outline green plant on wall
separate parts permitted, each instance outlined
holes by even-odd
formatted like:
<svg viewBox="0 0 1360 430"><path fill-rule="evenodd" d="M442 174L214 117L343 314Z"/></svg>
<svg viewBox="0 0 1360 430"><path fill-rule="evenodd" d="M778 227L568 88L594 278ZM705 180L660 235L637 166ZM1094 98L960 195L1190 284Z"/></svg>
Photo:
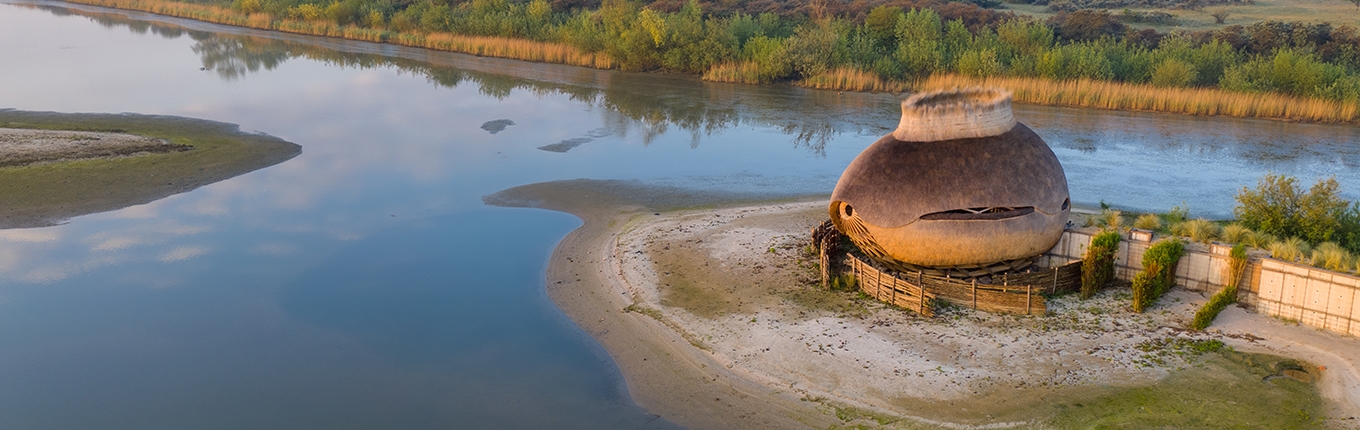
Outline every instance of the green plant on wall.
<svg viewBox="0 0 1360 430"><path fill-rule="evenodd" d="M1082 278L1081 297L1085 299L1090 297L1098 290L1109 284L1114 279L1114 259L1121 237L1117 231L1107 231L1095 236L1086 251L1082 265Z"/></svg>
<svg viewBox="0 0 1360 430"><path fill-rule="evenodd" d="M1229 265L1227 269L1227 283L1221 291L1213 296L1196 314L1191 324L1191 328L1195 330L1203 330L1208 327L1221 311L1237 300L1237 287L1243 277L1248 260L1244 244L1238 244L1232 248Z"/></svg>
<svg viewBox="0 0 1360 430"><path fill-rule="evenodd" d="M1133 310L1140 313L1153 304L1174 285L1175 270L1178 262L1184 251L1184 244L1178 239L1164 239L1154 244L1144 253L1142 262L1143 270L1133 278Z"/></svg>

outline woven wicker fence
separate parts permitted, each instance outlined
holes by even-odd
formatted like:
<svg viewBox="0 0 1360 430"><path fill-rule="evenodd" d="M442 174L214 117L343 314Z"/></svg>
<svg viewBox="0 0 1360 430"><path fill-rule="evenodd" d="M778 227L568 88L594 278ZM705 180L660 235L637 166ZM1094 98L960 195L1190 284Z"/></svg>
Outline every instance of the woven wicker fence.
<svg viewBox="0 0 1360 430"><path fill-rule="evenodd" d="M1046 313L1046 303L1043 294L1075 291L1080 288L1080 262L1071 263L1061 266L1022 274L1004 275L999 279L993 278L991 283L978 282L977 278L965 280L929 275L922 272L910 273L893 272L880 269L853 254L847 254L845 261L854 276L861 291L879 300L929 316L934 315L930 305L933 299L943 300L963 308L999 313L1027 315L1042 315Z"/></svg>

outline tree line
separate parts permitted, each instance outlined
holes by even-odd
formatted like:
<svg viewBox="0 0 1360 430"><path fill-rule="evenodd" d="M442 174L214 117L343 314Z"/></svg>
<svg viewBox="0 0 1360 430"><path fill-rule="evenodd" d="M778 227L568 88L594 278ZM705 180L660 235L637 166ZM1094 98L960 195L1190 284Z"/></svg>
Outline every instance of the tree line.
<svg viewBox="0 0 1360 430"><path fill-rule="evenodd" d="M1152 30L1133 30L1107 11L1088 10L1062 13L1043 21L963 3L944 3L936 0L896 2L858 10L843 8L838 15L814 1L799 8L754 14L719 5L713 13L694 0L675 5L669 0L648 4L627 0L606 0L596 5L567 2L491 0L232 0L230 7L244 13L263 13L302 20L318 20L396 32L445 32L565 43L586 51L607 53L624 71L656 70L700 74L722 64L745 64L753 75L747 81L764 82L805 79L839 68L859 69L889 80L912 81L940 72L976 77L1004 76L1113 81L1173 88L1213 87L1242 92L1270 92L1351 102L1360 101L1360 33L1352 26L1269 21L1211 31L1159 33Z"/></svg>

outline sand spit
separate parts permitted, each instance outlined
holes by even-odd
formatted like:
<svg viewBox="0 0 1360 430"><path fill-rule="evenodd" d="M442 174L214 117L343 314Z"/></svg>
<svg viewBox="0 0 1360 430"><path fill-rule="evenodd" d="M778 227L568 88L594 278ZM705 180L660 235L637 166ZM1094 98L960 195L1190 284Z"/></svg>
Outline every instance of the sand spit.
<svg viewBox="0 0 1360 430"><path fill-rule="evenodd" d="M160 115L59 113L0 109L0 229L51 226L80 215L114 210L150 202L286 161L300 154L301 146L259 133L242 133L235 124Z"/></svg>
<svg viewBox="0 0 1360 430"><path fill-rule="evenodd" d="M546 187L520 192L519 204L566 211L582 217L586 223L558 245L548 271L548 293L563 310L605 346L622 370L634 400L663 418L691 428L824 428L854 425L899 428L939 427L954 428L1052 427L1051 419L1085 400L1158 384L1187 369L1215 368L1193 352L1195 343L1217 338L1239 350L1284 355L1306 361L1327 400L1328 427L1356 428L1360 395L1360 340L1325 333L1233 309L1206 334L1182 330L1205 297L1176 290L1146 315L1129 312L1127 290L1109 290L1086 302L1071 296L1051 300L1049 317L1021 317L954 311L930 320L843 292L826 292L809 286L815 273L803 253L808 229L825 218L824 200L710 209L655 213L643 198L588 198L565 203ZM488 202L506 204L506 192Z"/></svg>
<svg viewBox="0 0 1360 430"><path fill-rule="evenodd" d="M184 151L192 149L191 146L174 144L162 139L141 136L124 133L0 128L0 167L24 166L37 163L114 157L153 153Z"/></svg>

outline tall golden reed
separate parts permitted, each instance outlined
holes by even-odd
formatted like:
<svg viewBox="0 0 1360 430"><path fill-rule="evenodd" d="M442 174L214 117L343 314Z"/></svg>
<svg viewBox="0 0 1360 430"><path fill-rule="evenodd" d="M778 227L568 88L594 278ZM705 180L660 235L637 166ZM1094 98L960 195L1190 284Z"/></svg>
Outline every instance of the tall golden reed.
<svg viewBox="0 0 1360 430"><path fill-rule="evenodd" d="M760 76L758 63L748 61L739 63L731 62L720 63L709 68L700 78L706 81L757 84L764 83Z"/></svg>
<svg viewBox="0 0 1360 430"><path fill-rule="evenodd" d="M841 67L823 72L795 83L800 86L818 89L880 92L901 92L909 87L903 82L885 80L874 73L868 72L851 67Z"/></svg>
<svg viewBox="0 0 1360 430"><path fill-rule="evenodd" d="M1005 77L978 78L955 75L935 75L918 83L915 90L924 91L971 86L994 86L1009 89L1014 93L1014 100L1023 103L1125 110L1152 111L1196 115L1216 115L1246 118L1263 118L1326 123L1354 122L1360 115L1360 105L1328 100L1267 93L1242 93L1206 88L1170 88L1083 79L1059 81L1035 78Z"/></svg>
<svg viewBox="0 0 1360 430"><path fill-rule="evenodd" d="M463 36L447 33L407 33L350 26L341 26L331 22L288 19L278 19L268 14L260 13L247 14L223 7L164 0L69 0L77 3L139 11L236 26L293 33L387 43L501 58L572 65L604 69L614 69L615 63L606 54L585 52L565 44L496 37Z"/></svg>

